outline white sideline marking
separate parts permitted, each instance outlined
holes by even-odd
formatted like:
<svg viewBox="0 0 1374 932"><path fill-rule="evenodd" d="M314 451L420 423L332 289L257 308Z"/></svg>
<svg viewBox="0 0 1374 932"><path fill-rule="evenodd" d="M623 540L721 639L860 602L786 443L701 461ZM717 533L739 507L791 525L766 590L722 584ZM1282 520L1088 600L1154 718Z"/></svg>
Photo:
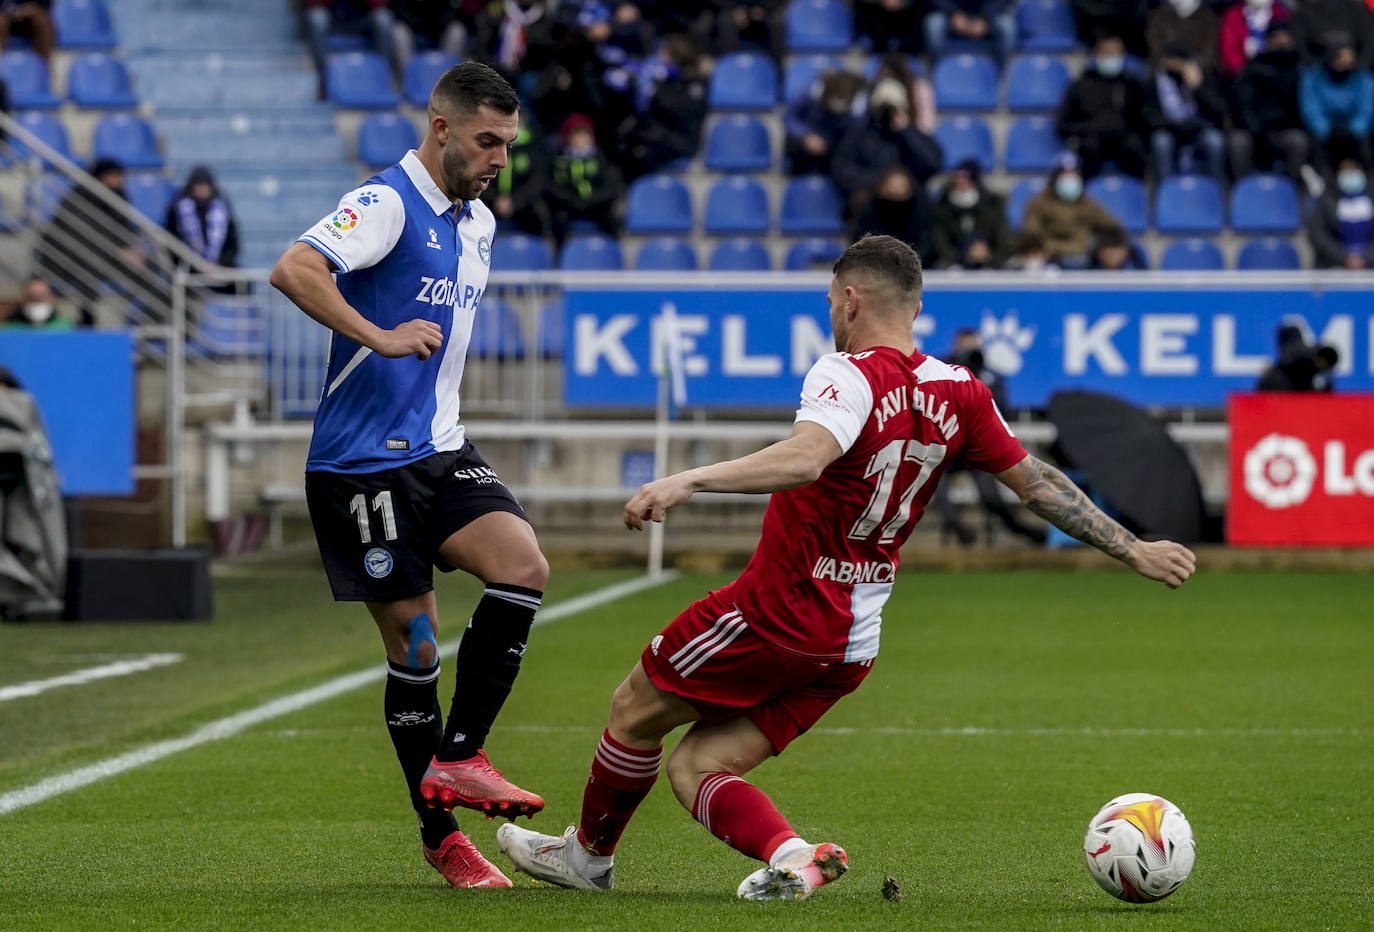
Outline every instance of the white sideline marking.
<svg viewBox="0 0 1374 932"><path fill-rule="evenodd" d="M74 671L63 675L8 686L0 687L0 702L33 696L54 688L83 684L103 679L124 676L176 663L184 659L184 655L177 653L156 653Z"/></svg>
<svg viewBox="0 0 1374 932"><path fill-rule="evenodd" d="M256 724L311 706L383 679L386 666L380 665L339 677L306 690L284 696L253 708L206 724L180 738L161 741L109 759L40 781L36 784L0 795L0 816L9 813L206 743L233 736ZM554 605L535 619L535 626L546 624L669 581L677 576L674 571L654 576L647 576L612 585ZM460 638L440 646L441 653L456 650Z"/></svg>

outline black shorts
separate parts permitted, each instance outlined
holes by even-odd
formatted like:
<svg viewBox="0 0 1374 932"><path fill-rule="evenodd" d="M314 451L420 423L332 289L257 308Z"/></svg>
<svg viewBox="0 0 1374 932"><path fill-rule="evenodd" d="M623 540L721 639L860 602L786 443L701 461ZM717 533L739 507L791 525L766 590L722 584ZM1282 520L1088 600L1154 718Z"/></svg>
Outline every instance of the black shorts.
<svg viewBox="0 0 1374 932"><path fill-rule="evenodd" d="M405 466L371 473L350 474L320 471L306 472L306 501L333 596L336 601L390 602L433 590L433 567L445 572L453 570L439 554L440 545L452 534L488 512L509 512L529 521L521 506L470 442L457 452L440 452Z"/></svg>

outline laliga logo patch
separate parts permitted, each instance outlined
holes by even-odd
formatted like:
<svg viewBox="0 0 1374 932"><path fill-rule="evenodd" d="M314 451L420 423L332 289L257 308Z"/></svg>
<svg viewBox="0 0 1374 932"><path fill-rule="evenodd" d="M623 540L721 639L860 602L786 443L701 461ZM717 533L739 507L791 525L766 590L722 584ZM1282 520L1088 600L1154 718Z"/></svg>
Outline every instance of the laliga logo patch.
<svg viewBox="0 0 1374 932"><path fill-rule="evenodd" d="M484 236L479 239L478 246L478 253L481 260L486 264L490 265L491 248L491 244L488 238Z"/></svg>
<svg viewBox="0 0 1374 932"><path fill-rule="evenodd" d="M1306 444L1301 439L1272 432L1263 438L1246 454L1243 465L1245 489L1253 498L1271 509L1280 509L1302 504L1310 495L1317 471L1316 463Z"/></svg>
<svg viewBox="0 0 1374 932"><path fill-rule="evenodd" d="M364 567L368 574L375 579L381 579L387 576L392 571L394 564L393 558L387 550L374 547L367 552L364 557Z"/></svg>
<svg viewBox="0 0 1374 932"><path fill-rule="evenodd" d="M358 212L349 207L342 207L331 218L331 225L341 234L346 234L352 231L357 225L361 218Z"/></svg>

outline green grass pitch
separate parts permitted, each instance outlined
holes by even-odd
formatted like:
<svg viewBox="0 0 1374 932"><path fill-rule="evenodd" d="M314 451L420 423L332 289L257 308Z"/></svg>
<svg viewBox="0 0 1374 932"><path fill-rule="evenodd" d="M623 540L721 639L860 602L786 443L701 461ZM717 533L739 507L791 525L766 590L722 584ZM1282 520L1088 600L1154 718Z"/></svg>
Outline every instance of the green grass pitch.
<svg viewBox="0 0 1374 932"><path fill-rule="evenodd" d="M1176 593L1121 572L926 573L904 570L886 614L882 653L869 680L790 750L752 775L808 839L843 843L853 870L805 903L739 903L733 889L755 864L712 838L677 806L662 781L621 842L614 892L584 895L540 885L517 873L512 891L451 891L420 858L418 837L382 721L379 683L0 818L0 928L528 929L887 928L1083 929L1368 928L1374 925L1374 583L1358 574L1202 572ZM318 570L278 568L239 572L217 580L218 615L212 624L18 625L0 626L0 686L36 680L130 655L175 650L186 660L155 670L0 703L0 795L381 661L376 635L360 606L330 604ZM688 576L536 631L520 679L488 745L494 760L516 781L544 794L549 807L529 825L554 833L573 821L610 694L648 639L682 607L725 577ZM1167 796L1187 813L1198 838L1194 875L1171 899L1142 907L1119 903L1097 889L1082 864L1081 839L1090 816L1111 797L1139 790ZM465 579L440 581L441 640L453 636L477 592ZM627 576L598 570L557 574L548 605ZM492 823L467 813L461 824L500 867ZM879 895L886 874L901 882L901 903Z"/></svg>

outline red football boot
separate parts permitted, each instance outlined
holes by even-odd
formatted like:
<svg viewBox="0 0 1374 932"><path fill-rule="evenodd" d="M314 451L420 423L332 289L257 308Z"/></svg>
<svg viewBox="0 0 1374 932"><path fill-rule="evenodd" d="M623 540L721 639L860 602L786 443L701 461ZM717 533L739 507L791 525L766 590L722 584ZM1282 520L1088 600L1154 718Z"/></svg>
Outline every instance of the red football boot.
<svg viewBox="0 0 1374 932"><path fill-rule="evenodd" d="M436 851L422 846L425 859L455 888L512 888L511 880L485 858L461 831L454 831L441 844Z"/></svg>
<svg viewBox="0 0 1374 932"><path fill-rule="evenodd" d="M421 783L420 794L428 806L450 811L458 805L481 812L490 819L500 816L513 820L520 815L532 816L544 807L543 799L516 786L504 778L499 770L493 767L484 751L479 751L473 757L457 762L442 762L432 759Z"/></svg>

